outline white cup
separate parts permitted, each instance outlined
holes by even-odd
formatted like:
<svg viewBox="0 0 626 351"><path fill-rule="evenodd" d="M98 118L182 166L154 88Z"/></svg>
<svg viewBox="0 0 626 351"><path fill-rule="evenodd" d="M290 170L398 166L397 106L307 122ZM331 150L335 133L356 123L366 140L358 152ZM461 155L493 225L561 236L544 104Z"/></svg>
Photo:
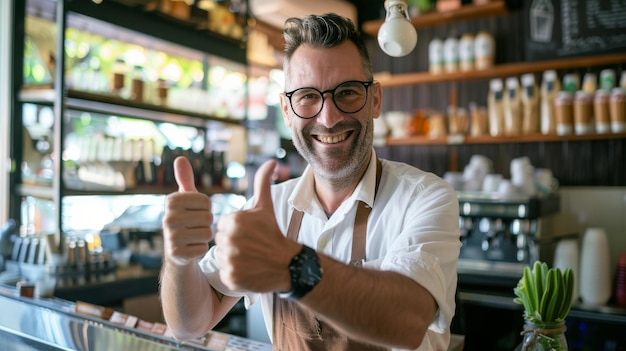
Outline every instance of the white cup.
<svg viewBox="0 0 626 351"><path fill-rule="evenodd" d="M463 190L464 188L464 182L463 173L459 172L446 172L444 175L444 180L450 184L455 190Z"/></svg>
<svg viewBox="0 0 626 351"><path fill-rule="evenodd" d="M512 194L516 192L516 187L512 184L510 180L504 179L499 182L498 191L498 193L502 195L508 195Z"/></svg>
<svg viewBox="0 0 626 351"><path fill-rule="evenodd" d="M487 174L484 179L482 187L483 191L488 192L497 192L499 188L500 183L503 179L503 175L501 174Z"/></svg>

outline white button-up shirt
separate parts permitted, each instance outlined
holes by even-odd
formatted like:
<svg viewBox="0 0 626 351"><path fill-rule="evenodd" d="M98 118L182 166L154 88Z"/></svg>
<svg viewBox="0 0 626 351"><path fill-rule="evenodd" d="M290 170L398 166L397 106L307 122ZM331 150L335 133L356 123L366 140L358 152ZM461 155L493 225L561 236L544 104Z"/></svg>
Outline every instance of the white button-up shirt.
<svg viewBox="0 0 626 351"><path fill-rule="evenodd" d="M428 290L436 300L438 311L419 350L445 350L450 338L449 326L454 315L457 278L457 263L461 244L460 240L458 199L450 185L435 175L400 162L382 160L382 175L378 192L374 201L376 177L376 156L374 152L366 173L352 195L328 218L318 201L314 189L313 171L308 166L301 177L271 186L277 223L285 235L294 208L305 212L297 241L346 263L350 262L354 220L359 199L372 207L367 228L365 268L394 271L409 277ZM268 335L272 336L272 294L254 294L229 291L220 281L214 246L200 262L200 266L213 287L225 295L246 297L246 308L260 297Z"/></svg>

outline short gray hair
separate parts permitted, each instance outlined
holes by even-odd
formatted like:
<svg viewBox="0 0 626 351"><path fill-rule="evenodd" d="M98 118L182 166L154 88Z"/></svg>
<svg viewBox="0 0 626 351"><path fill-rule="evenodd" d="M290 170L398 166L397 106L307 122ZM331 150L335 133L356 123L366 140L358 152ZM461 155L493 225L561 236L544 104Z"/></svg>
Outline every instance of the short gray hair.
<svg viewBox="0 0 626 351"><path fill-rule="evenodd" d="M330 48L338 46L347 40L352 41L356 46L360 54L363 68L367 79L373 79L373 71L371 61L363 39L352 21L348 18L332 13L327 13L320 15L311 15L301 18L291 17L286 20L283 32L283 36L285 40L285 55L283 67L285 74L288 75L288 68L291 57L298 47L304 44L307 44L315 48Z"/></svg>

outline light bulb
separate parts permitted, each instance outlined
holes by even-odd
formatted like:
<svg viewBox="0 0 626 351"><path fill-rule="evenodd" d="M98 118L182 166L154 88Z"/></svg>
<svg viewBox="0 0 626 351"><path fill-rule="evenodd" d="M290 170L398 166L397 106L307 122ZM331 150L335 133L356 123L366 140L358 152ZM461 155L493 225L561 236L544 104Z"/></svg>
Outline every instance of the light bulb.
<svg viewBox="0 0 626 351"><path fill-rule="evenodd" d="M410 21L407 10L407 3L403 0L385 0L386 17L385 21L381 26L378 32L378 41L381 48L384 52L390 56L397 57L401 57L407 55L415 48L417 40L417 34L415 28Z"/></svg>

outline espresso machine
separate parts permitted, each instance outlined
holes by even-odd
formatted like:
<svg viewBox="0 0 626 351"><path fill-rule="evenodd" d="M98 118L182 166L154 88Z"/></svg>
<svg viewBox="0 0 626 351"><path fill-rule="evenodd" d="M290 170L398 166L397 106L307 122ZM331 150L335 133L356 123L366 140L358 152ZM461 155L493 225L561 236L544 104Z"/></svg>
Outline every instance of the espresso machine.
<svg viewBox="0 0 626 351"><path fill-rule="evenodd" d="M534 197L522 194L508 194L504 195L488 193L457 191L460 213L459 220L462 244L458 267L459 273L467 273L513 277L521 277L524 267L540 260L551 264L556 241L561 234L553 224L553 216L559 212L560 200L557 192L541 197Z"/></svg>

